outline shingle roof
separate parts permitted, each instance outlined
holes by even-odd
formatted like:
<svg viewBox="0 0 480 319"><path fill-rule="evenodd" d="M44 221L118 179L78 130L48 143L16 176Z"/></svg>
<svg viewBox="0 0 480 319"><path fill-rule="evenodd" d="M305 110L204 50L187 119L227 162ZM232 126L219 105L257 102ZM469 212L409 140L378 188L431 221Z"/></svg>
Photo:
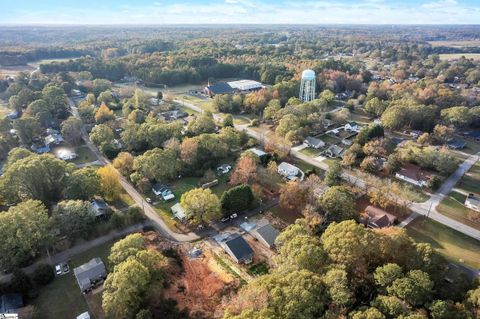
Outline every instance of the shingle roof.
<svg viewBox="0 0 480 319"><path fill-rule="evenodd" d="M23 307L24 306L22 296L21 294L15 294L11 293L13 294L5 294L0 297L0 313L14 313L18 312L16 310Z"/></svg>
<svg viewBox="0 0 480 319"><path fill-rule="evenodd" d="M91 281L95 281L102 277L105 277L107 273L105 266L101 259L97 257L92 259L88 262L74 269L74 274L80 287L82 291L89 288L91 285Z"/></svg>
<svg viewBox="0 0 480 319"><path fill-rule="evenodd" d="M251 248L245 240L240 234L233 234L223 243L227 246L237 259L237 260L241 260L248 257L253 254L253 250Z"/></svg>
<svg viewBox="0 0 480 319"><path fill-rule="evenodd" d="M234 91L234 90L228 83L224 82L218 82L218 83L211 85L207 86L207 89L214 94L224 94L233 93Z"/></svg>
<svg viewBox="0 0 480 319"><path fill-rule="evenodd" d="M271 224L267 224L263 226L256 229L256 233L266 242L267 242L269 246L273 246L277 237L279 234L278 230L276 230Z"/></svg>

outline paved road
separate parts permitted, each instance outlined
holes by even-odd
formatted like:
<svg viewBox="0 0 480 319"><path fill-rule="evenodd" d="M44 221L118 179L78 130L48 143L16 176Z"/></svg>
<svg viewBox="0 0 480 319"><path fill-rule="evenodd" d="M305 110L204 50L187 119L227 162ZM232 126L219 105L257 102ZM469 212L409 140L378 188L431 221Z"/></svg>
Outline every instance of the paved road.
<svg viewBox="0 0 480 319"><path fill-rule="evenodd" d="M48 264L55 265L61 262L65 262L77 255L103 244L116 239L121 238L131 233L142 231L144 226L151 225L150 222L143 222L128 227L122 230L116 230L109 233L103 236L96 238L92 240L81 243L70 248L57 254L38 260L34 263L22 269L25 273L29 274L33 273L36 268L41 264ZM2 274L0 277L0 283L7 282L11 280L12 274Z"/></svg>
<svg viewBox="0 0 480 319"><path fill-rule="evenodd" d="M422 203L411 203L410 207L413 212L407 219L400 224L402 228L419 216L424 215L430 218L471 237L480 240L480 231L450 218L437 212L435 208L450 191L466 172L479 160L480 152L479 153L469 156L458 168L444 183L436 193L432 195L430 199ZM319 168L323 170L328 170L328 164L317 160L302 153L297 149L291 149L291 155L311 165ZM249 136L259 140L267 140L269 136L260 133L248 127L248 124L235 124L235 129L246 132ZM353 175L344 172L341 177L348 182L364 189L368 186L363 180ZM174 101L179 103L197 112L202 113L202 109L191 103L178 100ZM215 120L219 118L219 115L214 115Z"/></svg>
<svg viewBox="0 0 480 319"><path fill-rule="evenodd" d="M180 242L185 242L194 241L200 239L200 236L194 233L183 234L172 231L157 213L153 207L143 199L142 195L136 190L126 178L119 174L120 178L120 183L125 190L132 198L135 201L136 205L142 208L145 214L152 222L154 226L161 235L167 238ZM82 127L82 137L88 148L97 156L98 160L102 165L111 164L110 160L105 157L90 141L87 133L84 127ZM70 108L73 116L80 118L77 107L73 101L69 99Z"/></svg>

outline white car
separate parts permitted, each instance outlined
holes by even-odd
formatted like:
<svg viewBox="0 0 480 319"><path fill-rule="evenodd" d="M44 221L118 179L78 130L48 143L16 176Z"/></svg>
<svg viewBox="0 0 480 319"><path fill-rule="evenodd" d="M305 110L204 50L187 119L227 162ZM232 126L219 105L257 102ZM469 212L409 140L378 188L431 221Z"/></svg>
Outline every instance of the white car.
<svg viewBox="0 0 480 319"><path fill-rule="evenodd" d="M55 274L58 276L62 275L62 268L60 264L59 264L55 266Z"/></svg>
<svg viewBox="0 0 480 319"><path fill-rule="evenodd" d="M238 216L235 212L234 214L230 215L230 219L234 219L238 217Z"/></svg>

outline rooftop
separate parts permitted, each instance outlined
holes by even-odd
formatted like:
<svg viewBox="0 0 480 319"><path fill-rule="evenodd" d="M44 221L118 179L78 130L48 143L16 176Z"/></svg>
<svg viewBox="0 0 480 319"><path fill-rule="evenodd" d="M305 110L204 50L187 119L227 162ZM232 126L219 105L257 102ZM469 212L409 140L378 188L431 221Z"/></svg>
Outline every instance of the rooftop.
<svg viewBox="0 0 480 319"><path fill-rule="evenodd" d="M232 234L226 239L224 243L230 250L235 257L239 260L240 260L253 254L253 250L251 248L245 240L240 234Z"/></svg>
<svg viewBox="0 0 480 319"><path fill-rule="evenodd" d="M271 224L267 224L265 225L260 227L256 229L256 233L270 246L273 246L278 235L279 235L279 231L274 228Z"/></svg>

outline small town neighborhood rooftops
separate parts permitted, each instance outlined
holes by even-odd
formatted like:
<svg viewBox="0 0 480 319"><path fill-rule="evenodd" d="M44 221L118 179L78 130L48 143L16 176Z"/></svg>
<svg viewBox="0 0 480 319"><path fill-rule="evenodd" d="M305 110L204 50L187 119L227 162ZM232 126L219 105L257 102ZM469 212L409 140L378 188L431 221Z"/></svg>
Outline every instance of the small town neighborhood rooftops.
<svg viewBox="0 0 480 319"><path fill-rule="evenodd" d="M175 218L176 218L180 221L184 221L186 218L187 217L183 208L180 203L177 203L171 207L171 210Z"/></svg>
<svg viewBox="0 0 480 319"><path fill-rule="evenodd" d="M366 217L366 221L368 226L374 228L379 228L388 227L392 226L395 222L397 218L393 215L379 208L370 205L366 207L365 212L367 216Z"/></svg>
<svg viewBox="0 0 480 319"><path fill-rule="evenodd" d="M324 142L321 140L314 137L309 136L304 140L303 144L310 147L315 148L317 149L322 147L325 146L325 142Z"/></svg>
<svg viewBox="0 0 480 319"><path fill-rule="evenodd" d="M395 177L398 179L403 180L412 184L422 187L426 186L430 176L418 166L413 164L407 164L402 167L400 171L396 173Z"/></svg>
<svg viewBox="0 0 480 319"><path fill-rule="evenodd" d="M259 228L255 229L253 233L256 238L262 243L268 247L271 248L275 245L275 241L279 234L279 231L274 228L271 224L266 224L266 225L258 227Z"/></svg>
<svg viewBox="0 0 480 319"><path fill-rule="evenodd" d="M221 243L226 252L238 263L243 263L247 264L251 262L253 258L253 250L245 240L240 234L232 234Z"/></svg>
<svg viewBox="0 0 480 319"><path fill-rule="evenodd" d="M267 153L262 150L256 148L252 148L248 150L252 152L259 157L265 156Z"/></svg>
<svg viewBox="0 0 480 319"><path fill-rule="evenodd" d="M74 274L81 291L85 292L92 288L93 284L106 278L107 274L106 269L104 264L100 258L97 257L92 259L88 262L74 269Z"/></svg>

